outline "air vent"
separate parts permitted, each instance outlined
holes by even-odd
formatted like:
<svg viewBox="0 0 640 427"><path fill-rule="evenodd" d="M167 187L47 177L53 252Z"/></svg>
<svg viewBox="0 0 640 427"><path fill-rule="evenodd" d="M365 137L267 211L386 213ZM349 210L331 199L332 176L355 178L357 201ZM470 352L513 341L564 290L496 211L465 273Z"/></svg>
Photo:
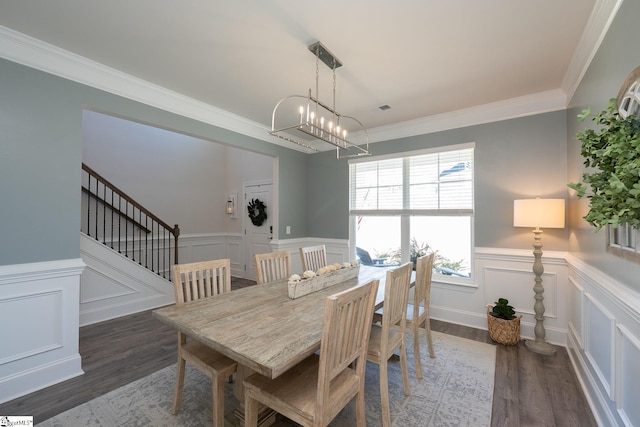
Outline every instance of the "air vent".
<svg viewBox="0 0 640 427"><path fill-rule="evenodd" d="M383 111L389 110L391 107L389 105L385 104L386 105L379 106L379 109Z"/></svg>

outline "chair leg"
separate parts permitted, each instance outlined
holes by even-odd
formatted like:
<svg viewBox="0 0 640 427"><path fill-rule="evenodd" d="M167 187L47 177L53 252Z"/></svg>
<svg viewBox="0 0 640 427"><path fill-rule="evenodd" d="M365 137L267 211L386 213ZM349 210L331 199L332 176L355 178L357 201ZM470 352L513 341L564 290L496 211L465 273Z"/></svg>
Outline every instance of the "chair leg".
<svg viewBox="0 0 640 427"><path fill-rule="evenodd" d="M381 403L382 415L383 427L391 427L390 410L389 398L388 389L388 379L387 364L387 360L381 360L379 365L380 373L380 387Z"/></svg>
<svg viewBox="0 0 640 427"><path fill-rule="evenodd" d="M416 368L416 375L418 379L422 379L423 377L421 366L420 344L419 339L419 325L414 322L413 325L413 330L414 352L414 356Z"/></svg>
<svg viewBox="0 0 640 427"><path fill-rule="evenodd" d="M224 387L225 381L218 375L214 375L212 379L212 407L213 427L224 427Z"/></svg>
<svg viewBox="0 0 640 427"><path fill-rule="evenodd" d="M174 394L173 407L172 414L177 414L180 410L181 407L182 395L184 383L185 369L186 361L178 354L178 358L176 374L176 382Z"/></svg>
<svg viewBox="0 0 640 427"><path fill-rule="evenodd" d="M245 422L244 427L257 427L259 402L251 397L249 395L245 390L245 404L244 402L245 410Z"/></svg>
<svg viewBox="0 0 640 427"><path fill-rule="evenodd" d="M360 389L356 397L356 423L357 427L365 427L366 425L365 399L364 387L360 387Z"/></svg>
<svg viewBox="0 0 640 427"><path fill-rule="evenodd" d="M433 344L431 329L430 324L430 319L428 315L425 322L425 327L427 335L427 341L429 350L430 358L435 358L435 354Z"/></svg>
<svg viewBox="0 0 640 427"><path fill-rule="evenodd" d="M410 394L410 390L408 374L407 363L406 347L403 339L400 349L400 358L402 374L404 390L404 395L409 396Z"/></svg>

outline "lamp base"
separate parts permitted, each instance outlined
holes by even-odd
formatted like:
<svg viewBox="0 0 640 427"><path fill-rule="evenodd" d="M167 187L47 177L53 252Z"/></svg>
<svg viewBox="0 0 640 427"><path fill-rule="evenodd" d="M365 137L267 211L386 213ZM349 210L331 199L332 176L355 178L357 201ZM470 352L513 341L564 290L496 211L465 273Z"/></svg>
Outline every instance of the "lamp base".
<svg viewBox="0 0 640 427"><path fill-rule="evenodd" d="M556 348L551 345L545 342L541 341L529 340L525 340L525 346L531 351L539 354L546 355L552 355L556 353Z"/></svg>

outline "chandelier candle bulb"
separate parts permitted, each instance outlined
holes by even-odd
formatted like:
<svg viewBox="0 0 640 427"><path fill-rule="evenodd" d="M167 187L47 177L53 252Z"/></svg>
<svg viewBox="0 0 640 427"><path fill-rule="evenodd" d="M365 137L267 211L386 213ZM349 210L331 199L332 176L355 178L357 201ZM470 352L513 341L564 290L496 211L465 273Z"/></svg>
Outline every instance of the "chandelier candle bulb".
<svg viewBox="0 0 640 427"><path fill-rule="evenodd" d="M304 107L302 106L299 107L300 119L300 124L304 123L303 122Z"/></svg>

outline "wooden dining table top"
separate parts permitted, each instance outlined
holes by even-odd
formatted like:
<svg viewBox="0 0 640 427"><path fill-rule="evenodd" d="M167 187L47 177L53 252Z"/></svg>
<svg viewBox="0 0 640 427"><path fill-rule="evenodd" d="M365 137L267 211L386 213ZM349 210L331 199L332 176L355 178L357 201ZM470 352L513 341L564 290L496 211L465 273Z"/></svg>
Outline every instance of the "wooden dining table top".
<svg viewBox="0 0 640 427"><path fill-rule="evenodd" d="M358 276L335 285L295 299L289 299L287 279L244 288L220 295L178 305L167 306L153 311L153 315L162 322L224 354L239 363L270 378L276 378L320 348L325 297L357 285L376 279L380 280L376 301L376 308L382 307L384 300L384 287L387 268L361 266Z"/></svg>

